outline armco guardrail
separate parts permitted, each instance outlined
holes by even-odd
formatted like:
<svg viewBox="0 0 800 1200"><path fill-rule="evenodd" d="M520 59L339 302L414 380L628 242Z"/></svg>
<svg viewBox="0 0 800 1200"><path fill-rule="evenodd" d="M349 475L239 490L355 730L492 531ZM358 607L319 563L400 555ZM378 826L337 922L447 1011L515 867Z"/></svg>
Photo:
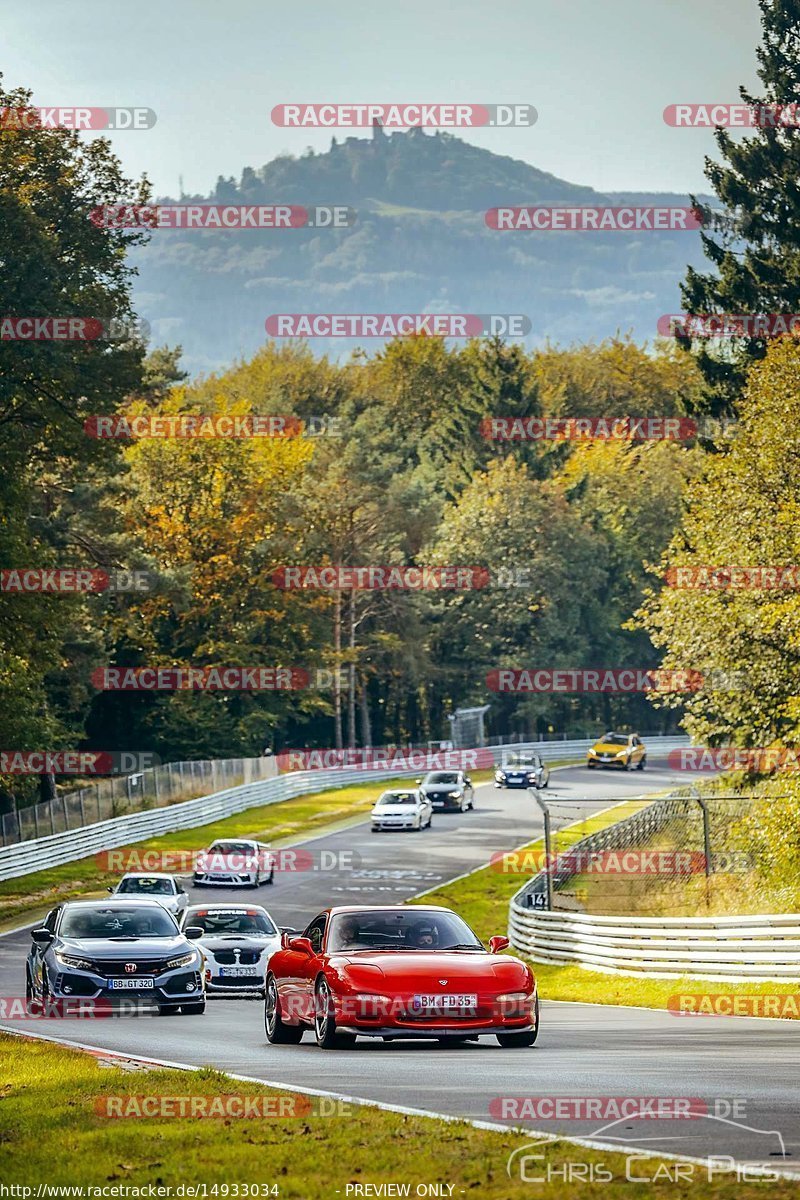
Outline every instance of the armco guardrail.
<svg viewBox="0 0 800 1200"><path fill-rule="evenodd" d="M163 764L125 775L98 778L88 786L68 792L62 791L53 799L18 809L0 816L0 844L5 847L23 841L28 841L154 808L164 807L236 786L274 777L279 772L274 758L265 755L257 758L182 761Z"/></svg>
<svg viewBox="0 0 800 1200"><path fill-rule="evenodd" d="M0 880L14 878L45 868L59 865L162 834L204 825L249 808L271 804L323 789L383 777L380 772L335 769L324 771L296 772L240 786L161 809L140 812L0 849Z"/></svg>
<svg viewBox="0 0 800 1200"><path fill-rule="evenodd" d="M142 811L0 848L0 880L19 877L37 870L62 864L158 835L205 824L246 809L278 802L318 790L393 776L406 777L416 775L419 769L391 772L348 768L288 773L277 777L247 784L156 810ZM591 739L573 742L544 742L490 748L495 762L500 762L504 750L536 749L552 757L569 757L587 752ZM648 747L663 754L676 746L688 744L688 738L649 739Z"/></svg>
<svg viewBox="0 0 800 1200"><path fill-rule="evenodd" d="M513 947L536 961L548 963L574 963L601 972L659 978L686 977L734 982L743 981L800 980L800 914L717 917L610 917L567 912L536 911L519 907L512 901L508 931Z"/></svg>

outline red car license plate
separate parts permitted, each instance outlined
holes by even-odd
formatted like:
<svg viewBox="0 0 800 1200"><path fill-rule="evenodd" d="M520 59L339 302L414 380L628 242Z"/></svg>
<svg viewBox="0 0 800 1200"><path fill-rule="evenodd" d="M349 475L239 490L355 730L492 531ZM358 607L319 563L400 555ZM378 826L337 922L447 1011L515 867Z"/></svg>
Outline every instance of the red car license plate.
<svg viewBox="0 0 800 1200"><path fill-rule="evenodd" d="M433 1012L442 1012L457 1009L471 1009L477 1007L477 994L443 993L445 994L429 994L415 995L412 1000L412 1008L417 1011L422 1010Z"/></svg>

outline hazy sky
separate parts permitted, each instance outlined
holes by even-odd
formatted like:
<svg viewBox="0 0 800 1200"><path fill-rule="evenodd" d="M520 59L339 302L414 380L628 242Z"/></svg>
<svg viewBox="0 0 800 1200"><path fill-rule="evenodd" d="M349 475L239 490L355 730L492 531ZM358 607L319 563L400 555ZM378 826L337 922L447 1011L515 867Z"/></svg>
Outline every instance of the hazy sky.
<svg viewBox="0 0 800 1200"><path fill-rule="evenodd" d="M539 122L530 129L467 131L459 136L573 181L604 189L704 191L703 156L714 151L712 135L702 129L671 129L662 122L663 107L676 102L736 102L739 84L755 86L755 47L760 39L756 0L508 0L500 5L467 0L400 0L379 4L365 0L338 0L330 4L258 0L140 0L120 6L104 0L38 0L25 6L6 2L2 17L2 67L6 86L30 85L36 104L141 105L157 110L158 122L152 130L118 133L111 139L129 175L149 174L157 193L176 193L180 174L188 192L207 192L220 174L238 177L244 165L259 167L279 153L328 148L332 131L280 129L271 125L270 112L275 103L296 101L527 102L538 108Z"/></svg>

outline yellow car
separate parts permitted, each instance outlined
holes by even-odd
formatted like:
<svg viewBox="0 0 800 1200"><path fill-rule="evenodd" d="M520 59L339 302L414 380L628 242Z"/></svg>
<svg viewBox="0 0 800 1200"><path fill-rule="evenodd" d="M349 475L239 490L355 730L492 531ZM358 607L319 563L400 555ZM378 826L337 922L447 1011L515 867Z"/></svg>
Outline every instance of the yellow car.
<svg viewBox="0 0 800 1200"><path fill-rule="evenodd" d="M644 770L647 761L646 750L638 735L606 732L587 753L587 766L590 770L595 767L618 767L627 771L634 767L639 770Z"/></svg>

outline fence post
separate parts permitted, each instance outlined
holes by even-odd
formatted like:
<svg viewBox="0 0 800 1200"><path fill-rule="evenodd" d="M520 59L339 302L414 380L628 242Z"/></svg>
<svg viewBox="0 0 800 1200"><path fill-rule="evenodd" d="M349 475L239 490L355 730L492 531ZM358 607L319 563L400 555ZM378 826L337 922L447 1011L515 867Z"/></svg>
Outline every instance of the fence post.
<svg viewBox="0 0 800 1200"><path fill-rule="evenodd" d="M691 798L697 801L702 813L705 868L706 877L710 876L712 870L710 828L708 809L706 802L700 794L699 789L693 784L691 788Z"/></svg>
<svg viewBox="0 0 800 1200"><path fill-rule="evenodd" d="M533 798L539 807L543 815L545 848L545 882L546 910L551 912L552 908L551 836L550 817L549 809L536 788L527 788L528 792Z"/></svg>

